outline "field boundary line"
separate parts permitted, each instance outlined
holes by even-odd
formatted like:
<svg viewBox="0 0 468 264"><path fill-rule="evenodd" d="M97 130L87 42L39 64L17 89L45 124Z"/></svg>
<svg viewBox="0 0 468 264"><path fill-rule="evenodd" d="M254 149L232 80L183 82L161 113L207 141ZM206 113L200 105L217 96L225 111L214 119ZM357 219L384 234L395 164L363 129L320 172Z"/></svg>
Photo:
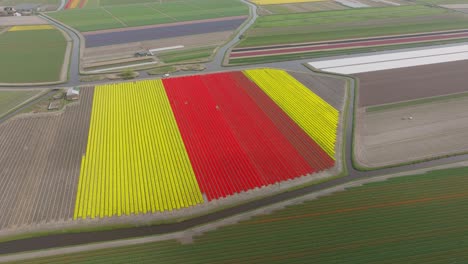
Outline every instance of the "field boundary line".
<svg viewBox="0 0 468 264"><path fill-rule="evenodd" d="M187 5L199 10L203 10L201 8L187 1L183 0L180 2L187 4ZM216 12L215 13L215 14L220 15L222 18L223 14Z"/></svg>
<svg viewBox="0 0 468 264"><path fill-rule="evenodd" d="M60 28L56 27L56 29L60 31L64 37L66 41L67 45L65 51L64 58L59 77L60 82L61 81L66 82L68 79L69 66L70 66L73 49L73 40L65 31Z"/></svg>
<svg viewBox="0 0 468 264"><path fill-rule="evenodd" d="M468 92L462 92L456 93L446 95L427 97L422 98L418 99L402 101L397 102L370 106L365 107L365 112L370 113L402 108L428 104L440 102L444 102L463 99L463 98L468 96Z"/></svg>
<svg viewBox="0 0 468 264"><path fill-rule="evenodd" d="M146 7L155 11L173 20L177 22L178 21L176 18L169 15L151 6L150 6L146 3L143 5L146 6Z"/></svg>
<svg viewBox="0 0 468 264"><path fill-rule="evenodd" d="M3 114L0 114L0 118L4 117L11 113L20 108L26 104L42 96L50 91L49 89L44 89L41 91L40 89L38 93L28 98L22 102L13 107L8 110ZM1 91L18 91L13 89L11 90L0 90Z"/></svg>
<svg viewBox="0 0 468 264"><path fill-rule="evenodd" d="M8 32L11 27L12 26L7 26L2 30L0 30L0 35L4 34L2 33Z"/></svg>
<svg viewBox="0 0 468 264"><path fill-rule="evenodd" d="M113 18L120 23L125 27L130 27L127 24L118 18L109 11L103 7L99 7L107 13Z"/></svg>

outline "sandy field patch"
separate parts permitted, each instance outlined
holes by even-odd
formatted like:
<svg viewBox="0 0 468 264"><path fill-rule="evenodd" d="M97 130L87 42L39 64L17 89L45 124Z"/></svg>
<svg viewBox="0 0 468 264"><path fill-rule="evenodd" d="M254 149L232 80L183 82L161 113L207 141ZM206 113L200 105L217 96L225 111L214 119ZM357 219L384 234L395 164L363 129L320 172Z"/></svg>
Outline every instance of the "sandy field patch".
<svg viewBox="0 0 468 264"><path fill-rule="evenodd" d="M358 115L358 121L356 157L364 166L377 167L425 159L468 151L468 97L460 97L460 98L392 109L372 112L365 112L364 108L360 108Z"/></svg>
<svg viewBox="0 0 468 264"><path fill-rule="evenodd" d="M10 16L6 17L0 17L0 26L5 26L26 25L43 25L48 24L48 22L39 17L35 16L27 16L17 17Z"/></svg>

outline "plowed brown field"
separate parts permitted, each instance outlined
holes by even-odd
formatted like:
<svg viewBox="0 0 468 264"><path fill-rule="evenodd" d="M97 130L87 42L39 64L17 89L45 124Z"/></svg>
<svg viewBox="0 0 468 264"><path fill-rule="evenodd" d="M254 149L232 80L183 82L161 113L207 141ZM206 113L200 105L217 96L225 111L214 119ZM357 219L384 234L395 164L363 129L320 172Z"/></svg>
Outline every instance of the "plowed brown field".
<svg viewBox="0 0 468 264"><path fill-rule="evenodd" d="M86 147L93 94L93 88L81 88L81 99L79 103L68 107L61 114L39 114L35 116L20 116L0 125L0 229L7 229L45 222L53 222L70 219L73 215L76 187L79 175L81 159Z"/></svg>
<svg viewBox="0 0 468 264"><path fill-rule="evenodd" d="M359 106L364 107L417 99L427 97L437 96L468 91L467 79L466 77L468 65L468 61L452 62L428 65L364 73L356 74L360 81L359 98Z"/></svg>

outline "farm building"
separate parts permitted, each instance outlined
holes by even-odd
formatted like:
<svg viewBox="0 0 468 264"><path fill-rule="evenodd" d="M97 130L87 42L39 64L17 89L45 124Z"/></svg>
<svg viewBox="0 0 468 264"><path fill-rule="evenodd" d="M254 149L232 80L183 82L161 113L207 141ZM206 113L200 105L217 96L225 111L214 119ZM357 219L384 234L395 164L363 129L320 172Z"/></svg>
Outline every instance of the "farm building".
<svg viewBox="0 0 468 264"><path fill-rule="evenodd" d="M42 11L41 6L41 4L34 4L26 3L24 4L20 4L16 6L15 5L15 10L19 13L23 15L32 15L38 12Z"/></svg>
<svg viewBox="0 0 468 264"><path fill-rule="evenodd" d="M74 89L75 88L69 88L67 91L66 95L66 99L70 101L77 100L79 99L79 91Z"/></svg>

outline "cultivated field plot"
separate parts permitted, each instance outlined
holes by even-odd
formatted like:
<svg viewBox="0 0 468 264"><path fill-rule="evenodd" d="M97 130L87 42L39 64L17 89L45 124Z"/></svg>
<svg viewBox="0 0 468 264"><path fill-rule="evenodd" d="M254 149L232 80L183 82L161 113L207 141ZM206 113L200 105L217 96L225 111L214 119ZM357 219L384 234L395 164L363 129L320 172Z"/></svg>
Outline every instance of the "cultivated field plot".
<svg viewBox="0 0 468 264"><path fill-rule="evenodd" d="M60 80L61 73L67 44L66 40L61 31L46 25L32 27L24 26L17 26L13 27L7 32L0 35L0 82L5 83L24 83L47 82L52 82ZM37 27L47 27L47 29L42 28L38 31Z"/></svg>
<svg viewBox="0 0 468 264"><path fill-rule="evenodd" d="M81 90L81 100L78 105L68 106L63 113L32 116L23 116L8 121L0 125L0 169L0 229L18 228L34 224L71 220L73 216L78 180L80 172L80 162L86 149L87 139L93 94L93 89L82 89Z"/></svg>
<svg viewBox="0 0 468 264"><path fill-rule="evenodd" d="M175 121L161 80L115 85L97 86L95 92L88 147L83 159L74 218L90 216L91 218L136 213L142 213L171 210L195 205L204 201L202 197Z"/></svg>
<svg viewBox="0 0 468 264"><path fill-rule="evenodd" d="M250 0L250 2L251 2L258 5L267 5L282 4L295 3L314 2L318 2L323 0Z"/></svg>
<svg viewBox="0 0 468 264"><path fill-rule="evenodd" d="M74 218L99 217L169 211L192 206L203 202L202 193L210 201L331 168L334 164L339 111L311 91L287 73L281 70L260 69L241 72L212 74L151 81L100 86L96 87L88 146L82 164Z"/></svg>
<svg viewBox="0 0 468 264"><path fill-rule="evenodd" d="M92 251L32 260L27 263L69 263L82 262L105 263L128 263L137 259L141 263L154 263L155 259L163 263L306 263L318 263L435 263L466 262L468 255L465 242L468 235L466 227L468 197L465 192L468 187L468 168L453 169L391 179L385 182L374 183L352 188L297 205L293 205L268 215L258 216L234 225L218 228L195 237L193 243L183 244L175 240L96 251ZM212 250L215 248L223 248L223 250Z"/></svg>
<svg viewBox="0 0 468 264"><path fill-rule="evenodd" d="M65 10L66 9L83 8L86 4L88 0L68 0L65 6Z"/></svg>
<svg viewBox="0 0 468 264"><path fill-rule="evenodd" d="M5 90L0 91L0 117L1 117L18 106L43 92L43 90L34 89L36 90L32 90L4 91Z"/></svg>
<svg viewBox="0 0 468 264"><path fill-rule="evenodd" d="M259 13L263 15L282 14L298 13L313 12L335 10L340 10L348 8L333 1L318 1L314 2L292 3L284 4L264 5L259 7Z"/></svg>
<svg viewBox="0 0 468 264"><path fill-rule="evenodd" d="M0 0L0 6L13 6L21 4L33 3L40 4L59 5L60 1L61 0Z"/></svg>
<svg viewBox="0 0 468 264"><path fill-rule="evenodd" d="M10 16L6 17L0 17L0 27L6 26L27 25L36 25L47 24L49 23L45 20L39 17L35 16L25 16L17 17L13 16Z"/></svg>
<svg viewBox="0 0 468 264"><path fill-rule="evenodd" d="M220 45L226 41L232 33L231 31L225 31L198 35L194 35L156 40L129 43L117 45L96 47L94 48L86 48L82 62L83 66L104 63L111 64L114 60L121 59L130 59L135 60L139 59L143 60L148 58L135 58L134 55L136 51L172 47L179 45L185 46L183 49L179 49L169 50L158 54L157 57L165 62L168 57L168 61L172 61L176 58L187 58L185 55L193 50L206 50L211 49L209 56L216 46Z"/></svg>
<svg viewBox="0 0 468 264"><path fill-rule="evenodd" d="M415 2L422 4L440 5L455 4L468 4L468 2L465 0L418 0Z"/></svg>
<svg viewBox="0 0 468 264"><path fill-rule="evenodd" d="M240 1L224 0L185 0L183 1L163 1L162 4L154 1L143 3L135 3L132 1L122 1L120 4L128 3L125 5L118 5L119 2L107 2L101 1L100 7L94 8L70 9L59 12L48 14L52 17L81 31L92 31L106 29L120 28L159 24L207 19L224 17L239 16L244 16L249 14L249 10L247 6Z"/></svg>
<svg viewBox="0 0 468 264"><path fill-rule="evenodd" d="M411 67L457 61L468 60L468 45L462 45L439 46L428 48L422 48L403 51L387 52L376 54L366 54L335 59L331 59L319 60L308 63L312 67L329 72L343 74L356 74ZM468 34L464 29L461 33L443 33L442 36L453 34ZM437 33L429 33L431 37Z"/></svg>
<svg viewBox="0 0 468 264"><path fill-rule="evenodd" d="M459 153L468 152L468 96L464 94L450 99L411 105L405 105L397 107L359 113L359 125L357 142L355 150L358 161L362 164L369 167L376 167L425 159Z"/></svg>
<svg viewBox="0 0 468 264"><path fill-rule="evenodd" d="M307 87L313 88L314 93L331 105L336 109L342 109L344 104L346 82L342 79L337 78L333 78L326 76L311 75L306 73L293 72L289 72L291 76L292 76Z"/></svg>
<svg viewBox="0 0 468 264"><path fill-rule="evenodd" d="M244 40L237 47L250 47L280 44L285 44L343 39L413 33L466 28L468 24L468 16L448 9L420 6L402 6L379 8L352 9L333 11L264 16L260 17L251 29L249 29Z"/></svg>
<svg viewBox="0 0 468 264"><path fill-rule="evenodd" d="M89 48L121 44L132 42L163 40L169 38L185 37L195 35L201 35L220 32L233 31L236 29L245 21L246 17L242 16L243 17L236 17L221 19L196 21L188 23L180 23L160 25L152 27L135 28L127 30L111 31L97 31L83 34L86 40L86 47ZM187 43L174 43L174 45L182 45Z"/></svg>
<svg viewBox="0 0 468 264"><path fill-rule="evenodd" d="M355 75L359 80L360 84L359 91L359 106L364 107L417 99L427 97L437 96L464 92L468 91L468 87L466 84L466 67L468 67L468 61L458 61L421 66L380 71L364 73L360 73Z"/></svg>

